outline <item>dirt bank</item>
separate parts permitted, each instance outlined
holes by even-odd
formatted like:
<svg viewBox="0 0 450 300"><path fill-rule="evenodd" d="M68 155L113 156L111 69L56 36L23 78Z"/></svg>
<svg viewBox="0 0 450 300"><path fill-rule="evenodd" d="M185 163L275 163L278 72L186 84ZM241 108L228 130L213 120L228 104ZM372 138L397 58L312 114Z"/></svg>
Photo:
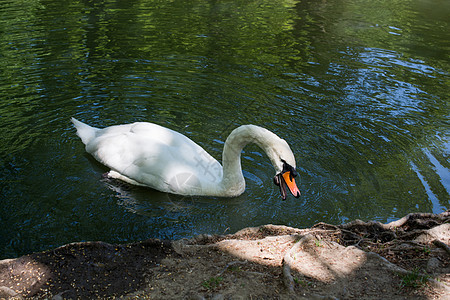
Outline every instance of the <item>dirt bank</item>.
<svg viewBox="0 0 450 300"><path fill-rule="evenodd" d="M232 235L201 235L189 240L168 241L150 240L124 245L113 245L101 242L73 243L49 251L27 255L19 258L0 261L0 298L63 299L114 298L135 299L336 299L450 299L450 211L438 214L411 214L395 222L387 224L357 221L338 226L322 223L307 229L301 229L272 225L244 229Z"/></svg>

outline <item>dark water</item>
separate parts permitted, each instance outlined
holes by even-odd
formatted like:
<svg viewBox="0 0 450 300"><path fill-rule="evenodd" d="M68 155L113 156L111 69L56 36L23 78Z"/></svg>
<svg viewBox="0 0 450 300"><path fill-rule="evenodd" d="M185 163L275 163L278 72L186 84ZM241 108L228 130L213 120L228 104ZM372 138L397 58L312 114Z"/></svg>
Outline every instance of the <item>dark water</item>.
<svg viewBox="0 0 450 300"><path fill-rule="evenodd" d="M302 227L321 221L337 224L355 219L391 221L411 212L441 212L450 208L450 143L449 108L450 2L433 0L397 1L360 1L356 0L310 1L58 1L42 0L0 1L0 257L12 257L77 241L96 240L124 242L150 238L180 238L202 233L230 233L245 227L271 223ZM100 127L137 121L151 121L184 133L220 159L224 141L231 130L240 124L257 124L270 129L288 141L297 158L302 196L281 201L277 188L272 183L274 168L256 145L245 149L243 166L248 188L242 196L231 199L171 196L148 189L132 187L104 179L102 175L107 170L86 154L69 121L71 116Z"/></svg>

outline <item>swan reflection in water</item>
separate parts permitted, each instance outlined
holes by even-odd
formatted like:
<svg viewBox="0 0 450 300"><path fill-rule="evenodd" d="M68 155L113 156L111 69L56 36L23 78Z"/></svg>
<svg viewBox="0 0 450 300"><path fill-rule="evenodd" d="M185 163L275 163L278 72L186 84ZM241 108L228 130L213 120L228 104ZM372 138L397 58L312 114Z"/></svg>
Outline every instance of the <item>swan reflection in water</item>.
<svg viewBox="0 0 450 300"><path fill-rule="evenodd" d="M165 193L156 190L138 186L132 185L121 180L110 177L105 173L101 181L105 184L107 188L114 192L117 200L117 204L122 207L130 213L142 216L159 218L162 216L166 221L177 222L180 216L189 216L191 210L194 206L195 201L192 196L184 196Z"/></svg>

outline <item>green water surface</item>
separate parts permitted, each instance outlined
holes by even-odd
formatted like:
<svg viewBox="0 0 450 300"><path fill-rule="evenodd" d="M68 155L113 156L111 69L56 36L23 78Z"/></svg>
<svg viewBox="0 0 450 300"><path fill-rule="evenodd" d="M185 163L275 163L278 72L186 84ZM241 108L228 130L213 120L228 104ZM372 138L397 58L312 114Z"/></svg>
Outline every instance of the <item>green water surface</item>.
<svg viewBox="0 0 450 300"><path fill-rule="evenodd" d="M231 233L245 227L271 223L305 228L319 221L337 224L357 219L389 222L412 212L441 212L450 208L450 132L449 115L450 1L426 0L330 0L326 1L266 0L245 1L51 0L0 1L0 258L17 256L76 241L101 240L108 242L125 242L151 238L181 238L203 233ZM303 196L282 201L277 188L273 183L274 170L264 153L255 146L247 147L241 158L248 189L242 196L230 199L207 197L178 197L143 188L131 187L102 177L108 170L87 155L69 120L71 116L98 127L141 121L153 122L181 132L198 143L220 161L224 140L232 129L242 124L256 124L275 132L289 143L296 156L299 174L298 184Z"/></svg>

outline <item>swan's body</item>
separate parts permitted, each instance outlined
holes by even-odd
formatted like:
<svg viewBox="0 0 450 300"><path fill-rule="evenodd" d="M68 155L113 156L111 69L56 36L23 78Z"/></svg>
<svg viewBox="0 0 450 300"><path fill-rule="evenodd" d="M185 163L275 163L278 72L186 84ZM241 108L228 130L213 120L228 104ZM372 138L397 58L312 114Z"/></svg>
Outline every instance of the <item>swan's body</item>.
<svg viewBox="0 0 450 300"><path fill-rule="evenodd" d="M152 123L141 122L130 124L113 126L102 129L92 127L72 118L78 134L86 146L86 151L96 158L99 162L110 168L109 176L120 179L132 184L147 186L165 192L183 195L194 195L230 197L237 196L243 193L245 189L245 183L241 168L240 155L242 150L248 143L253 142L260 146L267 154L275 168L278 179L285 177L281 181L286 184L284 180L292 182L295 175L295 158L287 143L271 132L263 128L253 125L244 125L235 129L226 140L223 152L223 166L202 148L184 135L174 131ZM290 190L297 198L300 193L296 186ZM289 172L290 176L283 175Z"/></svg>

